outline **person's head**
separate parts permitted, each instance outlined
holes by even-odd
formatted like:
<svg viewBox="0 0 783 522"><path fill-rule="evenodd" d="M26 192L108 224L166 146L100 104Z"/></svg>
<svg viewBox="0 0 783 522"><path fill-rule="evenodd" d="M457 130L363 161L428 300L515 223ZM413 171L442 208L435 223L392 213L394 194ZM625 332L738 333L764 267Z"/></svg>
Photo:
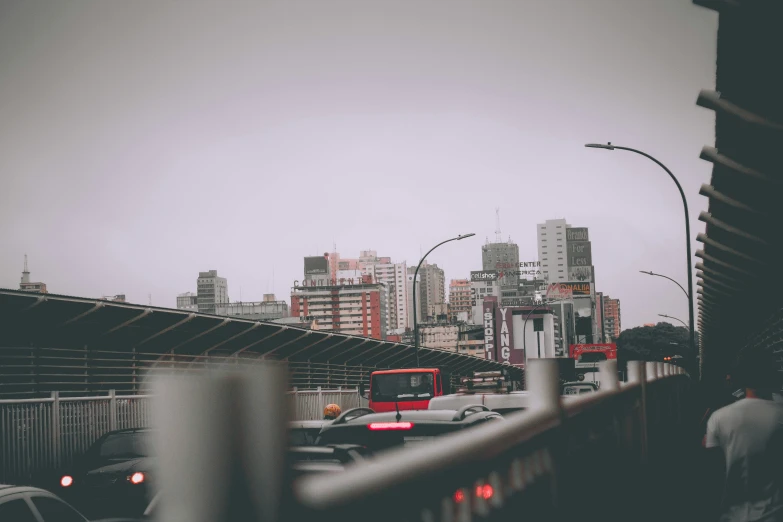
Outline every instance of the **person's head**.
<svg viewBox="0 0 783 522"><path fill-rule="evenodd" d="M341 413L340 407L336 404L328 404L324 409L324 420L333 420L337 418Z"/></svg>
<svg viewBox="0 0 783 522"><path fill-rule="evenodd" d="M767 394L780 389L781 383L779 365L775 359L774 355L767 350L759 349L747 350L742 353L738 359L735 369L731 374L731 381L738 387Z"/></svg>

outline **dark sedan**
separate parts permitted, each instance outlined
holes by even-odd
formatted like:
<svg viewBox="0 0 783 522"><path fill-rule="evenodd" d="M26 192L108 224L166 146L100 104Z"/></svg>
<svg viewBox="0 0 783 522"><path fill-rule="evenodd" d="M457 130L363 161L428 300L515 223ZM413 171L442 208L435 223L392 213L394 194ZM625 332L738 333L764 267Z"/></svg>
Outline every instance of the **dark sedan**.
<svg viewBox="0 0 783 522"><path fill-rule="evenodd" d="M74 465L60 476L57 493L91 517L125 516L132 517L141 515L149 502L153 475L153 460L150 446L151 430L143 428L112 431L100 437Z"/></svg>

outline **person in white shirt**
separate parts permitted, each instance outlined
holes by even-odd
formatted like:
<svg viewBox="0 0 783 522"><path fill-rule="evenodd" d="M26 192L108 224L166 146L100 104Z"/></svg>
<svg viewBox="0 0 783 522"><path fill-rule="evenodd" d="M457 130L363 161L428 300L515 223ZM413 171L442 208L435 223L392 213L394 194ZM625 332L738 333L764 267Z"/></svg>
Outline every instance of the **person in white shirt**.
<svg viewBox="0 0 783 522"><path fill-rule="evenodd" d="M780 366L769 352L756 351L743 354L740 358L736 370L732 375L738 385L745 388L745 398L717 410L708 421L705 445L707 449L723 456L725 472L721 505L721 522L783 522L783 404L773 400L772 393L780 390Z"/></svg>

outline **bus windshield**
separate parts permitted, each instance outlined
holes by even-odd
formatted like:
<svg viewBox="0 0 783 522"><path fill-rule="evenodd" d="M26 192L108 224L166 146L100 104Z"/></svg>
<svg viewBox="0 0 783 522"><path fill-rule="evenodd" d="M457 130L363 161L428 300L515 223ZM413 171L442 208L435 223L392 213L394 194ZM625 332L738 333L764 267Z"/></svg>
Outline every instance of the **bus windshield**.
<svg viewBox="0 0 783 522"><path fill-rule="evenodd" d="M434 395L434 387L433 374L418 372L415 373L376 374L372 376L371 390L372 390L371 400L377 402L387 402L431 399Z"/></svg>

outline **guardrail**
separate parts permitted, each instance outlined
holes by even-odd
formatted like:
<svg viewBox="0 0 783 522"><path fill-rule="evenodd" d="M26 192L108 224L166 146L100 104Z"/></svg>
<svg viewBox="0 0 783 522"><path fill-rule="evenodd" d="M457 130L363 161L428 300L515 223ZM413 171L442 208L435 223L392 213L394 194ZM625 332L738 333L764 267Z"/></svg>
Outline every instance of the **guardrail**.
<svg viewBox="0 0 783 522"><path fill-rule="evenodd" d="M629 382L620 384L617 379L616 360L601 363L602 390L564 402L559 395L557 364L551 360L532 360L528 369L528 388L535 401L532 409L509 416L506 422L490 423L439 439L437 444L394 450L343 473L302 479L287 496L281 457L285 452L285 439L277 431L286 422L285 412L274 408L284 379L273 367L261 368L259 375L196 381L177 379L161 381L156 413L161 449L161 489L166 492L159 520L230 521L233 516L219 506L242 505L255 512L255 520L300 520L465 522L473 520L577 520L641 520L661 518L660 504L677 503L677 462L677 444L687 423L685 409L690 381L681 368L661 363L629 363ZM260 415L247 397L258 397L260 382L266 382L264 401L271 409ZM196 394L223 394L206 410L198 409ZM186 455L195 453L209 456L197 466ZM210 488L204 484L203 475L211 477ZM238 441L227 449L224 440Z"/></svg>
<svg viewBox="0 0 783 522"><path fill-rule="evenodd" d="M54 391L49 398L12 400L0 400L0 483L28 483L37 472L70 464L74 457L82 453L104 433L112 430L151 426L151 395L117 395L113 389L107 395L88 397L62 397ZM338 403L344 410L367 405L366 400L359 396L358 388L340 389L324 389L320 388L313 390L298 390L287 392L292 420L316 420L322 418L324 407L330 403Z"/></svg>

